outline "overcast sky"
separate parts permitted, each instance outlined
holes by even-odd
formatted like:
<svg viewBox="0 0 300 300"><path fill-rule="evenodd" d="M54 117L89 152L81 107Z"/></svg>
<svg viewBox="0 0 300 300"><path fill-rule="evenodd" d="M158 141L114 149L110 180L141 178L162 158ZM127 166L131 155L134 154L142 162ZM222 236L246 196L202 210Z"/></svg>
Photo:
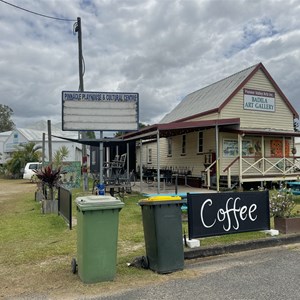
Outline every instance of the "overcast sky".
<svg viewBox="0 0 300 300"><path fill-rule="evenodd" d="M78 35L73 33L73 26L78 16L82 19L83 53L85 64L84 85L85 91L118 92L137 92L140 96L140 122L151 124L157 123L188 94L255 64L262 62L299 114L300 107L300 1L282 0L121 0L5 0L7 2L38 13L54 17L68 19L73 21L60 21L42 17L21 10L0 2L0 24L1 28L0 49L0 103L10 106L14 110L13 120L18 127L26 127L26 124L41 120L50 120L54 123L61 122L62 112L61 91L66 90L77 91L79 86L78 57Z"/></svg>

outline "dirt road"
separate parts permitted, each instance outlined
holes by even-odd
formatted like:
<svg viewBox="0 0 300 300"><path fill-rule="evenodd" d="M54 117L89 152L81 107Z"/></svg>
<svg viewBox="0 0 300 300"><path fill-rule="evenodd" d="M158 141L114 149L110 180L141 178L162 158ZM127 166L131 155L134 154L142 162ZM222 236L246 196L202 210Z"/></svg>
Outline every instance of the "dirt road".
<svg viewBox="0 0 300 300"><path fill-rule="evenodd" d="M10 200L14 198L16 194L17 195L24 193L34 192L36 189L36 184L31 183L27 180L6 180L0 179L0 203L4 201Z"/></svg>

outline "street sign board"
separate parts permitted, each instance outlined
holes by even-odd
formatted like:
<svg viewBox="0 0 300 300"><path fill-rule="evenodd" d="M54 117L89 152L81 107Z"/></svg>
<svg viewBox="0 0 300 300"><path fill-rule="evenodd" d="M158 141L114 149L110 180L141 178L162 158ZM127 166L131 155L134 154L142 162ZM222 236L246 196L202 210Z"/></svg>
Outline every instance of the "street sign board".
<svg viewBox="0 0 300 300"><path fill-rule="evenodd" d="M63 130L76 131L128 131L137 130L139 121L139 93L124 93L102 92L89 92L67 91L62 91L62 123Z"/></svg>
<svg viewBox="0 0 300 300"><path fill-rule="evenodd" d="M189 237L190 239L195 238L251 231L266 230L270 229L269 198L269 191L258 191L256 192L235 192L191 194L187 193L188 213L188 223Z"/></svg>

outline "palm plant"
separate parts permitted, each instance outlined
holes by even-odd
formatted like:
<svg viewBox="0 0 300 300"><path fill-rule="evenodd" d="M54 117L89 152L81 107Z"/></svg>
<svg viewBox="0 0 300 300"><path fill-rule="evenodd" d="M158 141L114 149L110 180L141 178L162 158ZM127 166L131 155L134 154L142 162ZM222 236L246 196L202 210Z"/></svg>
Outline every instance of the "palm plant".
<svg viewBox="0 0 300 300"><path fill-rule="evenodd" d="M18 147L18 151L22 153L25 163L25 164L28 162L32 162L39 161L41 158L42 153L41 155L40 148L41 150L42 146L38 145L33 142L29 142L29 143L19 145Z"/></svg>
<svg viewBox="0 0 300 300"><path fill-rule="evenodd" d="M41 151L40 153L41 146L37 145L33 142L29 142L29 143L19 145L16 150L13 154L11 159L7 162L6 167L6 168L10 173L16 177L19 177L21 174L21 169L25 166L27 162L35 162L40 160L41 156Z"/></svg>
<svg viewBox="0 0 300 300"><path fill-rule="evenodd" d="M69 149L65 146L61 146L54 154L53 160L53 164L56 168L61 165L62 165L63 161L68 157L69 153Z"/></svg>

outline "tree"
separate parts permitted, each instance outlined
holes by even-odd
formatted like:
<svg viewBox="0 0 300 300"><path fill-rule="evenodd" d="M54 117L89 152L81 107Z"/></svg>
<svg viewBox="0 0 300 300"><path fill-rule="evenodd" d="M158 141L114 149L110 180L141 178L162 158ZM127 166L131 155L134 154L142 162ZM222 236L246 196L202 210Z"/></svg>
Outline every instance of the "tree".
<svg viewBox="0 0 300 300"><path fill-rule="evenodd" d="M129 132L124 131L126 132L120 131L119 131L115 133L114 137L119 137ZM143 123L139 123L139 129L146 128L144 127L150 126Z"/></svg>
<svg viewBox="0 0 300 300"><path fill-rule="evenodd" d="M90 139L95 139L96 137L95 132L93 131L87 131L86 133L86 137Z"/></svg>
<svg viewBox="0 0 300 300"><path fill-rule="evenodd" d="M20 151L15 151L17 152L14 152L11 159L6 163L5 167L9 174L15 178L19 178L21 177L21 173L22 167L23 169L25 165L24 163L24 159Z"/></svg>
<svg viewBox="0 0 300 300"><path fill-rule="evenodd" d="M69 151L67 147L63 145L54 153L53 164L56 167L58 167L62 165L63 160L67 158L69 154Z"/></svg>
<svg viewBox="0 0 300 300"><path fill-rule="evenodd" d="M13 115L13 111L9 106L1 104L0 105L0 132L10 131L14 129L15 128L15 124L14 123L11 119L12 113Z"/></svg>
<svg viewBox="0 0 300 300"><path fill-rule="evenodd" d="M12 158L8 161L6 165L7 171L11 174L16 178L21 177L21 172L22 170L28 162L36 162L40 160L41 156L41 151L40 153L41 146L37 145L33 142L29 142L29 143L19 145L16 150L17 151L13 152Z"/></svg>

